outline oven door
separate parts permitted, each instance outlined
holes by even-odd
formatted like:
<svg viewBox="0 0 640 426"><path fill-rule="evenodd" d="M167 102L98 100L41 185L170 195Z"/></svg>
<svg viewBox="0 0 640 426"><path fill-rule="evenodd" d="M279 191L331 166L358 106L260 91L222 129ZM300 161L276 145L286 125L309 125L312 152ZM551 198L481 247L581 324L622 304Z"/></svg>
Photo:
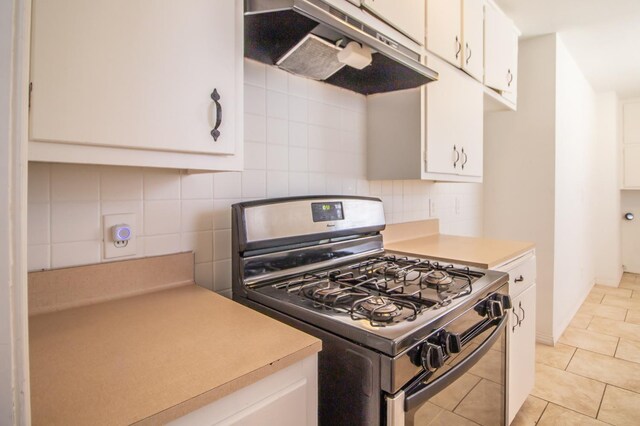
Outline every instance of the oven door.
<svg viewBox="0 0 640 426"><path fill-rule="evenodd" d="M445 365L434 372L424 372L395 395L387 397L387 424L394 426L427 425L470 425L499 426L506 425L506 394L505 390L507 379L506 361L507 315L494 319L483 318L480 322L476 311L472 309L445 327L447 332L461 333L463 345L461 352L445 358Z"/></svg>

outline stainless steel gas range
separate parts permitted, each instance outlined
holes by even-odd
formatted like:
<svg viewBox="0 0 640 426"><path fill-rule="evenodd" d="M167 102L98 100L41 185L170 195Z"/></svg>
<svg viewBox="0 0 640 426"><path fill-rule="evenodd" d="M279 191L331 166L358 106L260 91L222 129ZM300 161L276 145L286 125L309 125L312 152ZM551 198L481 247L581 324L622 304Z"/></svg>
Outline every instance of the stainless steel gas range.
<svg viewBox="0 0 640 426"><path fill-rule="evenodd" d="M233 299L322 339L323 349L319 357L319 422L324 425L388 425L467 424L506 425L506 310L511 308L506 273L439 263L425 259L403 256L384 250L381 232L385 226L382 201L374 198L339 196L319 196L254 201L234 204L232 232L233 254Z"/></svg>

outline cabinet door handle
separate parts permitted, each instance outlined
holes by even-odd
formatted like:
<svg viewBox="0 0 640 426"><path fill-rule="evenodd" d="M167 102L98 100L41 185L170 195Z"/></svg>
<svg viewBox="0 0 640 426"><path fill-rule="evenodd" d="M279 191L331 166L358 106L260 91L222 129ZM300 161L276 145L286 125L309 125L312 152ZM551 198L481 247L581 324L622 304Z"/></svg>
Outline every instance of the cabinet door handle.
<svg viewBox="0 0 640 426"><path fill-rule="evenodd" d="M456 41L456 47L457 51L456 52L455 57L457 60L461 52L462 46L458 36L456 36L455 43Z"/></svg>
<svg viewBox="0 0 640 426"><path fill-rule="evenodd" d="M522 304L520 301L519 305L519 309L520 309L522 313L522 317L519 321L518 325L520 326L521 323L525 320L526 314L525 310L522 308Z"/></svg>
<svg viewBox="0 0 640 426"><path fill-rule="evenodd" d="M456 155L456 157L454 161L453 166L455 169L457 166L457 164L460 159L460 153L458 151L456 146L454 144L453 148L454 152Z"/></svg>
<svg viewBox="0 0 640 426"><path fill-rule="evenodd" d="M514 77L510 69L508 71L507 77L508 75L508 87L510 87Z"/></svg>
<svg viewBox="0 0 640 426"><path fill-rule="evenodd" d="M464 146L461 150L462 155L463 157L463 161L461 165L461 167L464 171L464 166L465 166L468 160L468 157L464 150Z"/></svg>
<svg viewBox="0 0 640 426"><path fill-rule="evenodd" d="M211 98L216 106L216 121L213 129L210 133L215 142L220 135L220 131L218 129L222 122L222 107L219 101L221 98L216 88L211 94Z"/></svg>
<svg viewBox="0 0 640 426"><path fill-rule="evenodd" d="M515 329L520 325L521 321L521 320L517 313L513 309L512 313L516 318L516 320L513 326L512 327L512 332L515 332Z"/></svg>
<svg viewBox="0 0 640 426"><path fill-rule="evenodd" d="M524 279L523 275L521 275L513 280L515 281L513 282L520 282L524 281Z"/></svg>
<svg viewBox="0 0 640 426"><path fill-rule="evenodd" d="M472 55L472 51L469 47L468 43L466 43L465 45L466 47L467 52L468 50L468 55L466 59L466 63L468 66L471 57Z"/></svg>

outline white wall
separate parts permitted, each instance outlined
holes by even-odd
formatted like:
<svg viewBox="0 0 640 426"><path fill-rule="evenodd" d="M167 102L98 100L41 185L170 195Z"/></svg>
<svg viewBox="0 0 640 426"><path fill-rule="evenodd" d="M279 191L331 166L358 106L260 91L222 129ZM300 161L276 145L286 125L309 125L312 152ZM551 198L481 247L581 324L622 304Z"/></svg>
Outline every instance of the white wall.
<svg viewBox="0 0 640 426"><path fill-rule="evenodd" d="M599 202L595 189L597 178L596 172L598 131L596 109L596 97L595 93L563 43L559 35L556 42L556 115L555 119L556 131L555 223L554 250L554 294L553 337L558 338L567 326L588 294L595 281L595 268L594 255L596 248L595 230L596 220L596 201Z"/></svg>
<svg viewBox="0 0 640 426"><path fill-rule="evenodd" d="M619 261L619 246L616 241L619 222L616 218L616 183L618 167L615 125L616 118L615 97L596 95L556 33L520 41L519 55L518 111L485 114L485 152L484 225L485 235L497 238L528 240L537 243L537 334L540 341L551 343L558 339L585 298L598 276L615 278ZM597 266L600 254L606 251L605 263Z"/></svg>
<svg viewBox="0 0 640 426"><path fill-rule="evenodd" d="M549 339L553 325L554 216L555 194L555 54L556 39L554 35L526 39L519 43L518 112L485 113L484 147L485 151L484 184L484 232L488 237L536 242L537 254L537 298L536 319L538 333Z"/></svg>
<svg viewBox="0 0 640 426"><path fill-rule="evenodd" d="M364 97L338 88L292 76L282 71L251 61L245 62L245 171L241 173L200 174L190 175L171 170L31 163L29 173L29 271L101 262L101 218L105 213L137 213L138 257L188 250L196 251L196 280L204 286L228 295L231 284L230 271L230 205L241 200L312 194L353 194L378 196L383 200L388 224L429 218L429 199L436 200L442 231L453 234L480 235L482 231L482 186L475 184L453 184L416 181L366 181L366 103Z"/></svg>
<svg viewBox="0 0 640 426"><path fill-rule="evenodd" d="M622 222L620 181L621 159L619 144L620 135L619 128L619 101L615 91L597 95L598 134L597 139L596 156L597 160L593 166L595 177L594 188L596 196L592 205L595 209L596 221L593 231L595 238L595 253L596 265L595 277L597 283L612 286L618 286L623 272L621 228Z"/></svg>

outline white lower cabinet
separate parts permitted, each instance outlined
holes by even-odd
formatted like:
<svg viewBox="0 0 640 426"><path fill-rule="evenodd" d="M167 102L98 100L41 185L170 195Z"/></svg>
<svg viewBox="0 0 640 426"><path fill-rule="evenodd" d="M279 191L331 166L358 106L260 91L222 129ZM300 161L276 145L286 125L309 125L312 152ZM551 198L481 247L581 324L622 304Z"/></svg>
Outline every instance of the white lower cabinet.
<svg viewBox="0 0 640 426"><path fill-rule="evenodd" d="M509 316L508 330L509 334L508 368L508 383L507 388L508 402L508 418L511 423L533 388L535 379L535 348L536 332L535 328L536 316L536 259L532 252L514 260L509 261L496 269L509 273L509 290L512 300L513 308Z"/></svg>
<svg viewBox="0 0 640 426"><path fill-rule="evenodd" d="M512 299L513 309L510 316L509 331L510 335L508 377L508 404L509 422L512 421L533 388L535 379L535 319L536 285L534 284L517 297Z"/></svg>
<svg viewBox="0 0 640 426"><path fill-rule="evenodd" d="M169 423L172 426L228 425L247 426L262 426L267 425L290 426L317 426L317 354L316 354L273 374L234 393L190 413Z"/></svg>

